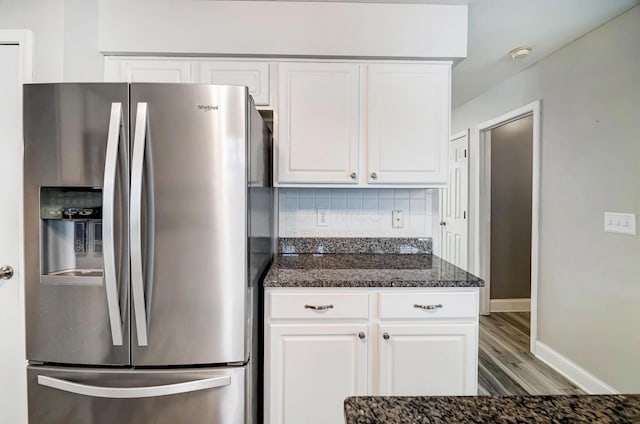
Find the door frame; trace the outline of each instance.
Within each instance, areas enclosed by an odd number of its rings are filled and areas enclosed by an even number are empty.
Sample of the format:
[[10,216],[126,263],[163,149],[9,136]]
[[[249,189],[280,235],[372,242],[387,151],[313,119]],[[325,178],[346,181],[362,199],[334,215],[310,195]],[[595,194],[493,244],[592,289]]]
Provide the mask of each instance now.
[[[20,85],[33,81],[33,33],[29,30],[0,30],[0,45],[14,45],[18,46],[18,76]],[[25,330],[25,299],[24,268],[25,264],[24,249],[23,197],[20,195],[17,206],[18,210],[18,261],[14,276],[18,285],[20,315],[18,325],[19,325],[24,337],[26,337]],[[22,148],[20,154],[21,172],[19,178],[15,183],[20,185],[20,192],[23,192],[23,182],[22,173],[24,168],[23,159],[23,150]],[[18,95],[18,100],[17,107],[20,120],[22,121],[23,102],[22,95]],[[24,397],[24,403],[15,407],[27,406],[27,391],[22,394]],[[26,368],[27,362],[25,353],[24,363],[25,375],[24,387],[26,387]],[[20,145],[24,145],[22,138],[22,132],[20,132]],[[27,410],[24,410],[24,417],[27,418]],[[26,347],[22,346],[23,352]]]
[[[20,84],[29,83],[33,81],[33,34],[31,30],[0,30],[0,44],[5,45],[17,45],[19,49],[19,74]],[[23,310],[24,308],[24,277],[21,271],[24,267],[24,262],[23,201],[21,196],[18,206],[19,208],[19,264],[20,268],[16,274],[21,288],[20,293]],[[18,110],[22,119],[23,101],[21,94],[18,99]],[[23,180],[21,175],[19,182],[22,191]],[[21,144],[24,145],[24,142],[21,135]]]
[[531,296],[530,351],[535,354],[535,345],[537,337],[538,306],[537,308],[539,269],[540,208],[540,175],[541,153],[541,100],[537,100],[477,125],[471,132],[470,147],[478,153],[472,159],[475,170],[473,174],[474,206],[474,271],[485,279],[485,285],[480,294],[480,314],[488,314],[490,310],[490,264],[491,194],[490,131],[494,128],[527,116],[533,116],[532,205],[531,242]]

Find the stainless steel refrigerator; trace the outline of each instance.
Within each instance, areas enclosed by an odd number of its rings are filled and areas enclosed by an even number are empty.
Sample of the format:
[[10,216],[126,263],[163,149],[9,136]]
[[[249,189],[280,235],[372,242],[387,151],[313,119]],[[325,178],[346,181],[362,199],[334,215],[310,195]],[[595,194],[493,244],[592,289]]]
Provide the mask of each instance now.
[[29,423],[33,424],[192,423],[249,423],[257,421],[258,340],[260,279],[273,256],[273,197],[269,133],[245,87],[186,84],[63,83],[59,84],[29,84],[24,86],[24,204],[26,307]]

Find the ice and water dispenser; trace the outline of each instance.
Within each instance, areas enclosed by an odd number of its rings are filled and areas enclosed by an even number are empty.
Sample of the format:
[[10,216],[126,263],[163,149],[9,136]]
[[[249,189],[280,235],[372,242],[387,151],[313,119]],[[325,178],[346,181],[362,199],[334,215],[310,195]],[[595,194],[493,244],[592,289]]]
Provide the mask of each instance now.
[[102,189],[81,187],[40,187],[41,255],[41,282],[63,284],[103,284],[102,209]]

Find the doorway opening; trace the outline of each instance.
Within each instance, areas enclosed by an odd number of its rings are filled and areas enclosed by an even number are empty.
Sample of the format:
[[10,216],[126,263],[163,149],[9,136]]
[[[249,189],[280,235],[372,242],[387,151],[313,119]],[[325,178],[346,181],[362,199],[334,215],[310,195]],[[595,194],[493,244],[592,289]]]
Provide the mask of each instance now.
[[490,296],[490,312],[530,312],[531,280],[531,200],[533,119],[532,115],[526,115],[486,131],[484,140],[490,153],[490,273],[491,277]]
[[481,313],[486,315],[492,312],[523,312],[530,322],[529,346],[531,352],[535,354],[535,342],[537,338],[537,296],[538,274],[540,142],[540,102],[536,101],[479,125],[473,135],[478,154],[475,159],[474,192],[475,196],[475,269],[487,284],[481,291]]

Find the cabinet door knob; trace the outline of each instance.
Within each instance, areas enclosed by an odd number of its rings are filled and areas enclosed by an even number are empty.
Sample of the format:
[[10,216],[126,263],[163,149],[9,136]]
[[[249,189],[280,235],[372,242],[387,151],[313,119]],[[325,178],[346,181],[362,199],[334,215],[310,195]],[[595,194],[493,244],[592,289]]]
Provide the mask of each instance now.
[[332,309],[335,307],[331,304],[327,305],[310,305],[306,304],[305,303],[304,308],[308,309],[317,310],[323,310]]
[[374,173],[370,173],[372,174],[370,175],[373,180],[374,178],[374,180],[378,178],[377,173],[373,172]]
[[351,179],[355,180],[357,178],[357,174],[354,172],[353,171],[350,175]]
[[385,340],[389,340],[390,336],[389,334],[385,332],[384,334],[383,332],[383,339]]
[[0,268],[0,279],[3,279],[7,280],[12,278],[14,274],[14,269],[10,266],[4,266]]
[[362,340],[364,340],[366,338],[366,334],[363,332],[359,332],[358,337]]
[[433,310],[441,308],[443,308],[443,305],[441,304],[422,305],[418,304],[414,304],[414,308],[428,310]]

